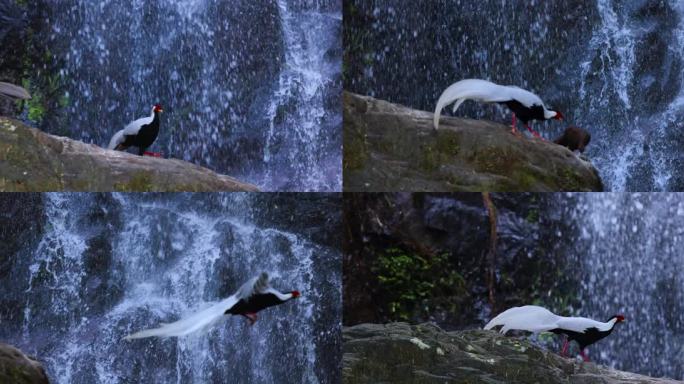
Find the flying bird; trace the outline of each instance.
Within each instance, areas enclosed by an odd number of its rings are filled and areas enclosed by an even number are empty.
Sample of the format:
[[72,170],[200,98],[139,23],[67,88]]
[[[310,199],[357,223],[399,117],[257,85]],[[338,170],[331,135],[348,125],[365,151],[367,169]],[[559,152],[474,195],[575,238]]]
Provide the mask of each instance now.
[[185,318],[169,324],[161,323],[160,327],[141,331],[124,337],[125,340],[129,340],[150,337],[165,337],[184,336],[195,332],[207,330],[228,315],[241,315],[248,319],[251,326],[257,321],[257,313],[266,308],[284,303],[300,296],[300,292],[295,290],[288,293],[281,293],[270,286],[268,274],[263,272],[258,276],[254,277],[245,283],[231,296],[210,307]]
[[160,115],[163,111],[162,105],[156,104],[152,107],[151,116],[140,118],[130,123],[123,129],[118,131],[111,139],[107,149],[118,150],[125,150],[132,146],[138,148],[138,155],[148,155],[157,157],[161,157],[161,154],[152,152],[146,152],[147,148],[151,146],[158,136],[160,124]]
[[527,129],[536,137],[540,138],[539,133],[530,128],[529,121],[534,120],[546,120],[553,119],[562,120],[563,116],[560,112],[547,109],[540,97],[531,92],[515,86],[505,86],[478,79],[465,79],[457,82],[448,87],[441,95],[435,108],[433,126],[438,129],[441,112],[445,107],[455,102],[452,112],[455,112],[464,101],[469,99],[485,103],[505,104],[513,113],[512,134],[520,134],[516,128],[516,117],[522,121]]
[[589,361],[584,351],[586,347],[610,335],[616,324],[625,321],[624,315],[613,315],[606,323],[582,317],[567,317],[559,316],[542,307],[528,305],[519,307],[513,307],[501,313],[491,320],[483,329],[488,330],[498,326],[502,326],[500,331],[503,335],[510,330],[520,330],[536,333],[549,332],[567,335],[560,355],[565,356],[570,341],[574,340],[579,344],[580,354],[585,361]]

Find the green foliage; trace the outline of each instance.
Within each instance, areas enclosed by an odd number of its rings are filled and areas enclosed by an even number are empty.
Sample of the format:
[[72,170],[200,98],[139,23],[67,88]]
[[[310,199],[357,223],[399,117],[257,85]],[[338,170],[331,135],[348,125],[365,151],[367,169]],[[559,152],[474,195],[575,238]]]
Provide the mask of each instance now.
[[379,284],[385,296],[383,303],[386,307],[384,309],[392,320],[410,320],[418,318],[425,318],[436,311],[445,311],[452,314],[458,311],[459,297],[465,295],[465,281],[462,276],[451,267],[448,255],[445,254],[428,258],[409,254],[400,249],[391,248],[378,257],[372,269],[377,276]]

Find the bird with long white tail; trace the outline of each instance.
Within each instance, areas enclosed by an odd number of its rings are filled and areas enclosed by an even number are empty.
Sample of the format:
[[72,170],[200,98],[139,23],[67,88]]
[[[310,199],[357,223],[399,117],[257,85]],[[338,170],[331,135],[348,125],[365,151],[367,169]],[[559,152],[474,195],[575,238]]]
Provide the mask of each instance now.
[[580,354],[585,361],[589,361],[584,349],[588,346],[610,335],[616,324],[626,321],[623,315],[615,315],[604,322],[582,317],[567,317],[559,316],[542,307],[529,305],[511,308],[494,317],[483,329],[488,330],[501,325],[500,333],[504,334],[511,330],[529,331],[533,333],[550,332],[557,334],[565,334],[566,338],[560,355],[565,357],[570,341],[576,341],[580,349]]
[[267,273],[263,272],[258,276],[254,277],[242,285],[235,294],[211,306],[188,317],[169,324],[163,323],[157,328],[140,331],[123,338],[129,340],[150,337],[174,337],[183,336],[197,332],[204,332],[229,315],[240,315],[249,320],[251,326],[257,321],[257,313],[266,308],[285,303],[300,296],[300,292],[295,290],[288,293],[281,293],[270,286],[269,278]]
[[538,132],[532,129],[528,122],[532,120],[546,120],[553,119],[562,120],[564,116],[560,112],[547,109],[540,97],[533,93],[516,86],[506,86],[479,79],[465,79],[457,82],[448,87],[440,96],[435,108],[433,124],[435,129],[439,129],[439,122],[442,110],[447,106],[454,103],[453,112],[457,110],[464,101],[471,100],[486,103],[504,104],[513,112],[511,132],[516,135],[520,134],[516,127],[516,117],[522,121],[527,129],[536,137],[541,138]]
[[161,153],[147,152],[147,148],[153,144],[158,135],[160,127],[160,115],[163,111],[162,105],[156,104],[152,108],[150,116],[146,117],[140,118],[130,123],[123,129],[118,131],[111,139],[107,149],[124,151],[131,147],[137,147],[139,156],[145,155],[161,157]]

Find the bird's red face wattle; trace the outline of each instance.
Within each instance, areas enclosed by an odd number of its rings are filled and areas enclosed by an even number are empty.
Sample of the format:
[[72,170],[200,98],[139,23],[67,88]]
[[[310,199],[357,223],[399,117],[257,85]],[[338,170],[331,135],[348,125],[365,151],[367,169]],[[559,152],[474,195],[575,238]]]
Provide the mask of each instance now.
[[625,319],[626,318],[622,315],[618,315],[614,316],[616,317],[618,323],[621,322],[623,322]]
[[556,117],[555,115],[554,119],[559,120],[563,120],[564,118],[563,114],[560,112],[556,112]]
[[298,298],[300,296],[300,292],[296,290],[291,292],[292,296],[292,298]]
[[163,109],[161,105],[160,104],[156,104],[155,106],[154,104],[154,109],[153,109],[155,113],[163,112]]

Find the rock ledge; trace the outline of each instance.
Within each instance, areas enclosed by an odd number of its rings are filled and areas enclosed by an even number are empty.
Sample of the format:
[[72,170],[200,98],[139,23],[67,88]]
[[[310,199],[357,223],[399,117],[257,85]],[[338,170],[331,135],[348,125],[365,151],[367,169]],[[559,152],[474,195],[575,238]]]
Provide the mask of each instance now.
[[591,363],[584,363],[577,360],[565,358],[536,346],[525,340],[503,336],[493,331],[474,330],[453,332],[447,332],[432,324],[411,325],[404,323],[364,324],[343,328],[343,382],[347,384],[368,383],[422,383],[426,384],[449,383],[479,383],[498,384],[511,383],[582,384],[674,384],[683,382],[666,379],[660,379],[616,370]]
[[6,117],[0,117],[0,191],[38,192],[53,191],[81,191],[98,192],[117,191],[134,192],[157,191],[161,192],[240,191],[258,191],[256,186],[241,182],[231,177],[218,174],[208,169],[181,160],[146,157],[104,149],[95,145],[48,134]]
[[344,92],[344,190],[373,192],[394,191],[430,191],[437,192],[460,191],[603,191],[603,186],[597,171],[590,163],[564,147],[548,142],[526,138],[520,139],[510,134],[510,127],[487,121],[442,117],[439,131],[435,132],[432,126],[433,113],[415,110],[373,98]]

